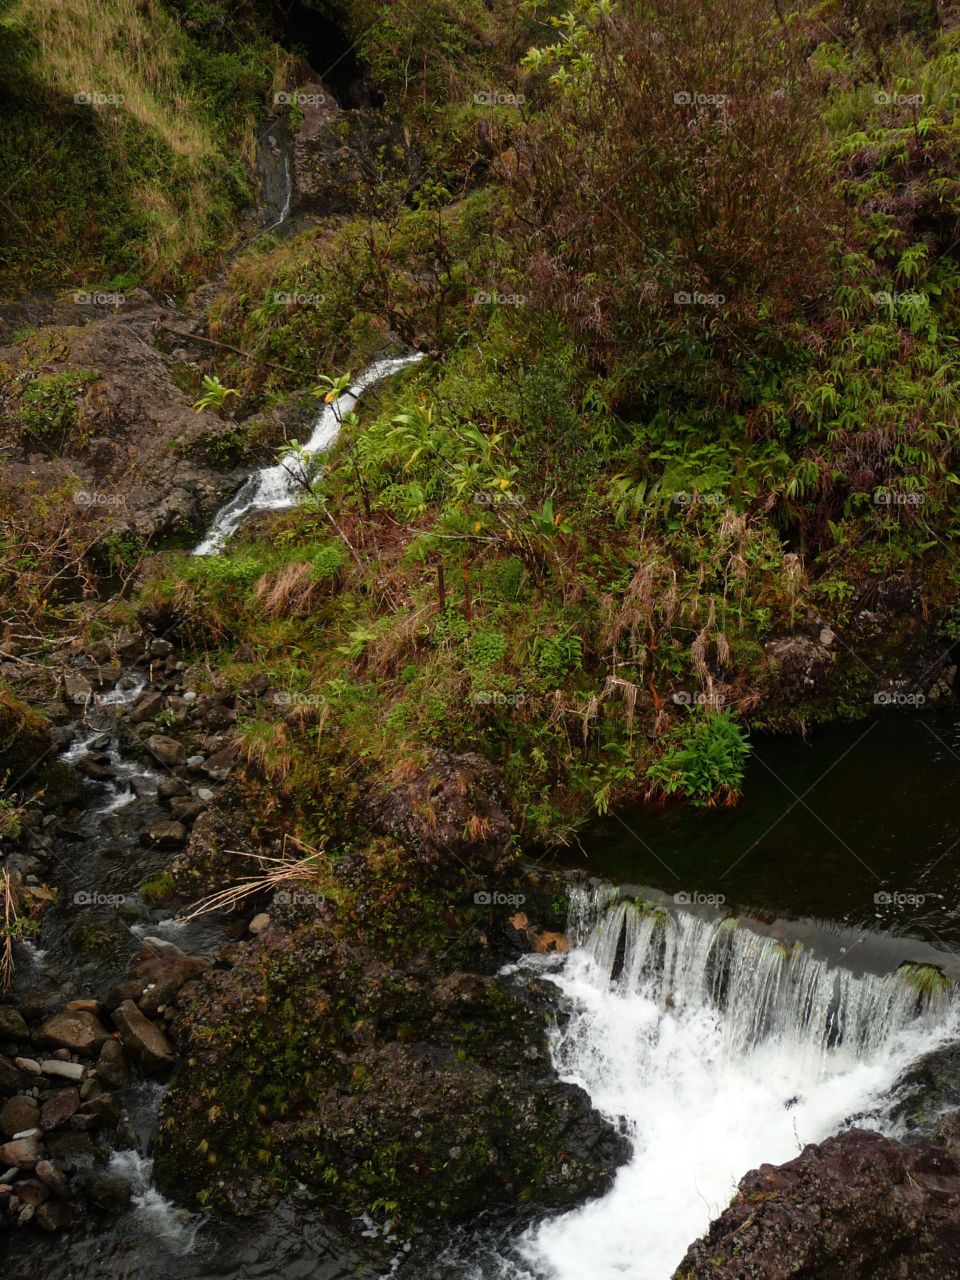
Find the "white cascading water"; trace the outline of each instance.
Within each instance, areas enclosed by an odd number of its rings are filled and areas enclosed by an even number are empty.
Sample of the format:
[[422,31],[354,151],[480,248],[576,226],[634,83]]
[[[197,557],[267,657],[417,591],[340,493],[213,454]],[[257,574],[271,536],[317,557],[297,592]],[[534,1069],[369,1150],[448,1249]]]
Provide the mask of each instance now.
[[925,1053],[958,1036],[957,1003],[952,993],[940,993],[919,1013],[917,991],[900,974],[859,976],[735,922],[645,912],[608,889],[574,891],[571,907],[571,951],[553,978],[572,1005],[572,1017],[555,1035],[552,1055],[561,1077],[584,1087],[598,1111],[624,1128],[635,1149],[606,1196],[533,1227],[516,1243],[509,1259],[465,1267],[470,1280],[669,1280],[687,1248],[728,1204],[742,1175],[764,1162],[781,1163],[842,1128],[853,1116],[864,1127],[881,1127],[889,1091],[905,1069]]
[[[303,493],[303,484],[295,463],[281,462],[253,473],[228,503],[217,513],[207,534],[194,550],[194,555],[205,556],[217,554],[228,537],[233,534],[250,513],[272,510],[284,510],[296,506]],[[375,361],[364,370],[351,387],[330,404],[325,404],[315,420],[310,438],[304,446],[304,455],[309,456],[330,448],[336,439],[344,418],[353,410],[361,396],[377,382],[424,358],[422,352],[398,357],[386,357]]]
[[265,228],[265,233],[269,232],[282,225],[288,220],[291,211],[293,194],[293,179],[291,161],[288,153],[284,157],[285,194],[284,202],[279,214],[275,221]]

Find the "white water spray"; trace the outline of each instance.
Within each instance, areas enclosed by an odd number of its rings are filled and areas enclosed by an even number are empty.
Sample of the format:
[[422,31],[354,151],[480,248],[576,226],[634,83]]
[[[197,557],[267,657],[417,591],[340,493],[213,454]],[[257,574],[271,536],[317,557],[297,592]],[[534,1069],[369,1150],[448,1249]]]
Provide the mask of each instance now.
[[890,1089],[911,1062],[958,1035],[957,1005],[952,993],[940,992],[920,1011],[918,992],[900,974],[859,976],[817,958],[799,944],[791,948],[735,922],[646,912],[607,891],[575,890],[571,910],[572,950],[553,979],[571,1002],[574,1014],[552,1042],[554,1060],[562,1079],[582,1085],[599,1111],[626,1131],[635,1148],[607,1196],[530,1229],[518,1242],[512,1257],[466,1267],[470,1280],[669,1280],[687,1248],[730,1201],[740,1177],[763,1162],[783,1163],[855,1119],[864,1127],[881,1127]]
[[[200,556],[214,555],[252,512],[288,509],[297,505],[303,489],[294,464],[287,465],[281,462],[252,474],[229,502],[217,513],[207,534],[194,550],[194,554]],[[411,355],[384,358],[374,362],[364,370],[353,385],[333,402],[323,406],[314,423],[312,433],[304,448],[304,455],[308,456],[330,448],[336,439],[344,418],[351,412],[364,392],[381,380],[424,358],[422,352]]]

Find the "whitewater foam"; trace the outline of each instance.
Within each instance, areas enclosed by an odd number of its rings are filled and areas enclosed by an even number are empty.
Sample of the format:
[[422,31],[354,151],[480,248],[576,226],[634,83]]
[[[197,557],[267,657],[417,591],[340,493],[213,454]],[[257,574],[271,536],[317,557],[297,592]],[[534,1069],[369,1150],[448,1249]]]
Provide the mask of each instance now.
[[[207,534],[194,550],[194,556],[208,556],[217,554],[228,537],[232,535],[249,515],[255,512],[284,510],[296,506],[304,491],[303,479],[295,462],[281,462],[252,474],[228,503],[217,513]],[[376,383],[406,367],[423,359],[422,352],[410,355],[385,358],[375,361],[363,371],[354,384],[329,404],[325,404],[316,418],[311,435],[302,450],[305,458],[330,448],[336,439],[344,419],[354,408],[362,395]]]
[[483,1263],[474,1255],[463,1274],[477,1280],[669,1280],[688,1246],[728,1204],[742,1174],[764,1162],[781,1163],[850,1123],[888,1130],[889,1092],[904,1070],[925,1053],[958,1036],[957,1002],[947,990],[925,1000],[901,974],[856,974],[818,958],[800,944],[790,948],[735,921],[644,910],[607,888],[573,890],[569,923],[573,947],[560,969],[542,975],[559,985],[572,1015],[554,1034],[551,1053],[561,1078],[584,1087],[596,1108],[629,1137],[634,1151],[607,1194],[574,1211],[543,1221]]

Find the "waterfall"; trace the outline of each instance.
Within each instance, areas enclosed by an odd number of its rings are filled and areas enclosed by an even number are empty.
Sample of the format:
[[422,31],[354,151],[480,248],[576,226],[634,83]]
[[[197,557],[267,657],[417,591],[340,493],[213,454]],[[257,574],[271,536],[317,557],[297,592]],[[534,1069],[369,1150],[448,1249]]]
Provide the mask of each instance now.
[[289,217],[291,211],[293,194],[293,179],[290,155],[286,153],[284,159],[285,195],[283,205],[277,218],[265,228],[265,232],[271,231],[275,228],[284,224]]
[[[303,490],[301,481],[296,472],[296,464],[285,464],[281,462],[252,473],[234,496],[217,513],[208,532],[194,550],[194,555],[205,556],[217,554],[228,537],[234,533],[249,514],[260,511],[289,509],[297,504]],[[362,394],[378,382],[425,357],[421,352],[405,356],[381,358],[370,364],[351,387],[330,404],[324,404],[314,422],[312,432],[304,447],[305,456],[329,449],[336,439],[343,419],[354,409]]]
[[783,1163],[851,1122],[885,1130],[892,1088],[904,1070],[931,1049],[958,1037],[958,1007],[952,989],[923,996],[900,974],[857,974],[814,955],[809,948],[763,936],[737,920],[651,910],[606,887],[573,889],[569,922],[572,949],[551,977],[567,999],[571,1015],[553,1034],[552,1053],[560,1078],[583,1086],[596,1108],[629,1136],[634,1150],[604,1197],[535,1225],[508,1246],[476,1249],[461,1274],[477,1280],[669,1280],[687,1247],[728,1204],[742,1175],[764,1162]]

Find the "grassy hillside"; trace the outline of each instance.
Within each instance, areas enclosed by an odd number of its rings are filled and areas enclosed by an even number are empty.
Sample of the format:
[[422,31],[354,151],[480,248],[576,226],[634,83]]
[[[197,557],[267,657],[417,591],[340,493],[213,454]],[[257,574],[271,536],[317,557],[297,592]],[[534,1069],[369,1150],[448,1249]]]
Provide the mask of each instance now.
[[4,194],[5,233],[0,249],[0,294],[13,297],[28,289],[56,289],[85,284],[120,286],[143,282],[172,287],[189,280],[232,240],[238,209],[250,195],[247,178],[254,139],[254,121],[281,66],[281,54],[241,4],[228,30],[206,30],[194,15],[201,5],[169,6],[158,0],[132,5],[121,0],[68,0],[53,6],[38,0],[5,0],[0,7],[0,95],[5,126],[0,141],[0,189]]

